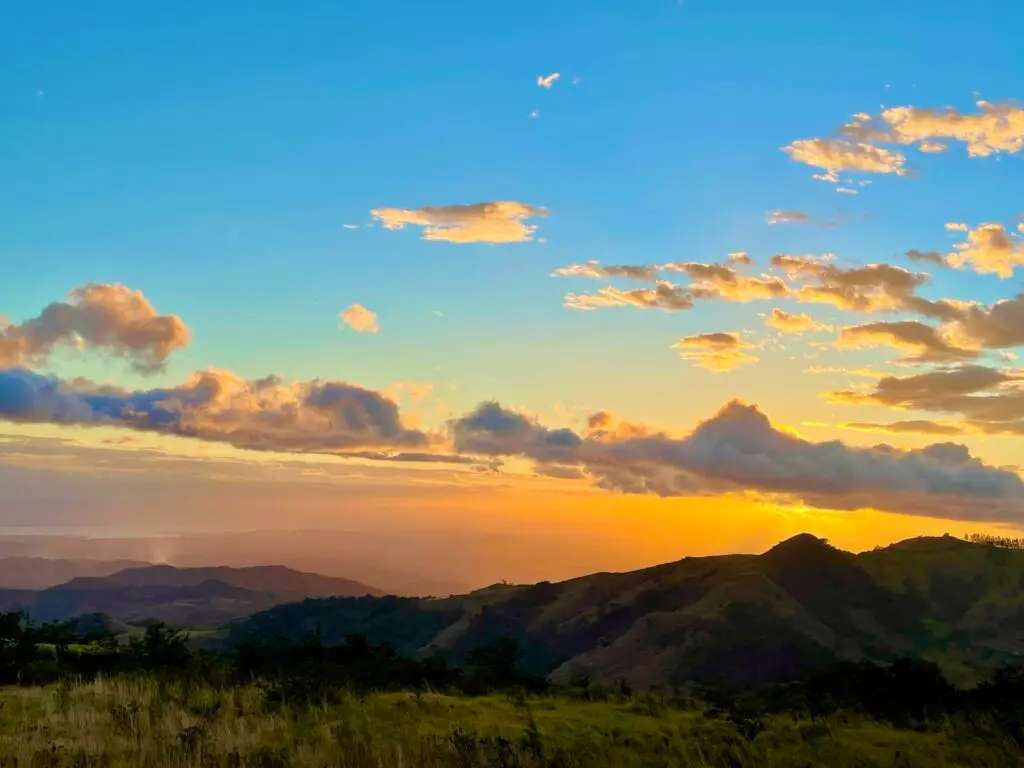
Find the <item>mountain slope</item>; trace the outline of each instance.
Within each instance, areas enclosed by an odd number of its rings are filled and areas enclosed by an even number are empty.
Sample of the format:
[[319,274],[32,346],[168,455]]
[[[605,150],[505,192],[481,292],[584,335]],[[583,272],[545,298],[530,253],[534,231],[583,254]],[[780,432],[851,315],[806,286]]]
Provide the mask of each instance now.
[[583,673],[603,682],[622,677],[639,686],[718,680],[749,684],[787,678],[837,659],[883,661],[906,655],[935,659],[970,683],[971,670],[1001,661],[1024,649],[1024,601],[1017,595],[1024,582],[1024,553],[947,538],[914,540],[860,555],[840,551],[812,536],[801,534],[762,554],[693,558],[629,573],[601,573],[555,584],[493,587],[450,599],[329,599],[279,607],[232,624],[226,641],[230,643],[252,636],[281,635],[296,637],[318,629],[327,643],[339,642],[349,633],[362,633],[377,642],[387,641],[406,654],[428,654],[439,650],[459,661],[475,648],[502,635],[519,640],[525,670],[565,680]]

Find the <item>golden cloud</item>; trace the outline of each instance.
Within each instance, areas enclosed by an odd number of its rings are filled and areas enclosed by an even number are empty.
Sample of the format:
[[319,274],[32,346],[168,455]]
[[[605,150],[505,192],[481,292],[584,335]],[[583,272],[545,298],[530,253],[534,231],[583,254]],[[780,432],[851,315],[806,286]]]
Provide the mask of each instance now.
[[753,346],[733,333],[715,332],[688,336],[675,341],[672,347],[683,350],[681,357],[694,362],[696,366],[714,372],[728,372],[745,365],[757,362],[757,357],[744,351]]
[[511,243],[531,241],[538,226],[524,223],[526,219],[548,216],[546,209],[512,201],[496,201],[466,205],[430,206],[413,209],[382,208],[371,211],[371,215],[387,229],[400,230],[409,225],[423,227],[423,239],[463,244],[470,243]]
[[378,315],[374,312],[359,304],[353,304],[339,313],[339,320],[343,326],[347,326],[353,330],[360,333],[379,333]]
[[32,367],[44,363],[59,346],[99,350],[127,359],[134,369],[145,374],[161,370],[172,353],[186,347],[190,340],[190,331],[177,315],[159,315],[143,293],[120,284],[90,283],[70,291],[66,301],[50,303],[38,316],[17,324],[6,321],[0,324],[0,368],[21,366]]

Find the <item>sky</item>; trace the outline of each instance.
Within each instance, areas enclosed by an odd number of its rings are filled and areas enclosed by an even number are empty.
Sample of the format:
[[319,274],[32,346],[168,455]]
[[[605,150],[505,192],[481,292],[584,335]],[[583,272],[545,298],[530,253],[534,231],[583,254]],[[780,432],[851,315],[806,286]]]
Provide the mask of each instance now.
[[[959,6],[863,2],[854,15],[818,2],[740,3],[658,0],[499,4],[274,2],[149,4],[113,1],[20,3],[0,10],[0,530],[118,535],[305,528],[393,535],[396,562],[422,547],[407,536],[507,536],[507,557],[485,557],[452,579],[535,578],[640,566],[692,554],[761,550],[787,535],[810,530],[854,550],[914,535],[1019,528],[1024,517],[1022,372],[1024,231],[1024,123],[1019,3],[994,1],[964,24]],[[452,567],[448,552],[423,569]]]

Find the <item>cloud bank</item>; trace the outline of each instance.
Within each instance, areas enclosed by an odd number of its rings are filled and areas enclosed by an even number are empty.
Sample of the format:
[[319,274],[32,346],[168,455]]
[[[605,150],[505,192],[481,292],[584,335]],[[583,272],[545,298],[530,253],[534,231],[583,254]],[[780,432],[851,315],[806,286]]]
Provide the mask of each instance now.
[[610,438],[604,433],[580,435],[568,429],[554,430],[491,401],[451,424],[455,449],[495,456],[515,455],[529,458],[547,467],[580,469],[601,487],[622,492],[680,496],[750,491],[792,498],[814,506],[836,509],[875,508],[896,512],[957,519],[1017,520],[1024,511],[1024,481],[1014,472],[986,465],[961,445],[943,442],[919,450],[901,451],[886,445],[857,449],[836,441],[814,443],[776,429],[759,409],[733,400],[685,437],[675,438],[662,433]]

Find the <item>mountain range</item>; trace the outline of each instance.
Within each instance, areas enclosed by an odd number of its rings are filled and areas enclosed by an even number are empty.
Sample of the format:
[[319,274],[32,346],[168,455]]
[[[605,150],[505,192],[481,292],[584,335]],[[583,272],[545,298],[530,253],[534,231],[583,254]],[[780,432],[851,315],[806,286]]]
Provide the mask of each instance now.
[[118,570],[105,576],[78,576],[60,584],[43,589],[0,589],[0,611],[24,611],[37,621],[63,620],[89,614],[102,614],[121,622],[135,623],[157,620],[176,626],[196,628],[217,626],[232,619],[248,615],[282,603],[316,597],[367,595],[383,595],[380,590],[346,579],[296,571],[281,566],[180,568],[167,565],[147,565]]
[[459,663],[474,649],[501,636],[518,640],[523,670],[565,681],[584,675],[602,683],[622,678],[639,687],[716,681],[747,685],[786,679],[839,660],[885,662],[902,656],[935,660],[952,680],[970,685],[984,668],[1016,659],[1024,649],[1024,551],[945,536],[913,539],[860,554],[841,551],[814,536],[803,534],[783,542],[763,554],[691,558],[627,573],[599,573],[562,582],[527,585],[499,584],[461,596],[441,599],[366,597],[319,599],[278,606],[232,623],[223,642],[230,644],[256,637],[298,637],[317,630],[328,645],[356,632],[375,642],[387,642],[403,653],[420,656],[441,653]]

